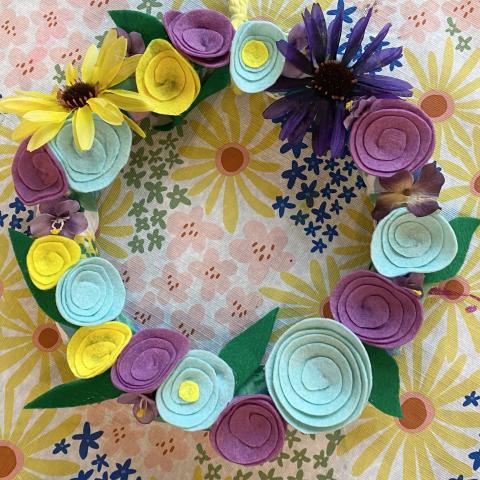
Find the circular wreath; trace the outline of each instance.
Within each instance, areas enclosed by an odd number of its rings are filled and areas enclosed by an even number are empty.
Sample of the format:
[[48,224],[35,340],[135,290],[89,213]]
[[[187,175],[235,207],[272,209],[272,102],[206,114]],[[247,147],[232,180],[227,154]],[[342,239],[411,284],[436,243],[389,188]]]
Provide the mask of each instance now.
[[[206,9],[166,12],[163,22],[146,14],[129,11],[110,11],[117,28],[108,31],[99,46],[89,46],[80,72],[70,64],[65,67],[65,86],[51,93],[29,92],[0,100],[0,110],[21,117],[13,137],[21,142],[11,167],[15,188],[23,203],[37,206],[37,214],[31,225],[32,238],[11,230],[12,244],[24,277],[40,307],[68,331],[67,362],[78,380],[58,386],[29,403],[26,408],[66,407],[117,398],[120,403],[130,404],[138,422],[164,421],[189,431],[210,429],[211,444],[223,457],[238,464],[257,465],[275,457],[282,450],[286,423],[307,434],[338,428],[358,419],[368,401],[389,415],[400,416],[398,368],[392,355],[420,331],[423,319],[421,299],[427,286],[453,276],[459,269],[468,245],[456,238],[468,219],[448,221],[442,216],[437,199],[445,178],[435,163],[429,163],[435,141],[433,124],[420,109],[400,97],[411,96],[411,86],[406,82],[377,72],[403,55],[401,48],[382,48],[390,26],[386,24],[366,46],[361,46],[372,9],[354,25],[339,54],[344,11],[342,1],[328,29],[321,7],[315,3],[288,35],[271,22],[248,19],[238,4],[231,4],[232,21],[221,13]],[[89,229],[85,208],[93,193],[109,185],[129,159],[133,133],[145,136],[135,120],[143,112],[152,113],[160,130],[172,128],[203,99],[231,84],[236,90],[249,93],[267,91],[275,98],[262,115],[281,123],[280,139],[297,144],[311,131],[313,152],[338,158],[349,152],[371,186],[376,225],[371,244],[371,269],[350,272],[339,281],[330,298],[332,318],[309,318],[298,322],[283,333],[262,365],[277,313],[275,309],[226,344],[219,354],[190,348],[188,339],[179,333],[161,328],[137,330],[123,312],[126,290],[118,272],[107,260],[82,253],[77,237]]]

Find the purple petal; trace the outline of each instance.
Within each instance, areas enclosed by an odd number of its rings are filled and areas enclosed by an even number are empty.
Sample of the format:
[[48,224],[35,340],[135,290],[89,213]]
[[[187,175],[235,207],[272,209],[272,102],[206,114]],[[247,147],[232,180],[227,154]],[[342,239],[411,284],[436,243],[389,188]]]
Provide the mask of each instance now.
[[124,393],[120,395],[117,399],[117,402],[121,404],[133,404],[140,401],[140,395],[141,394],[128,392],[129,393]]
[[312,130],[312,144],[314,152],[319,156],[324,155],[329,150],[333,123],[333,110],[329,101],[323,98],[321,98],[317,103],[316,108],[316,112]]
[[390,64],[392,62],[402,57],[402,47],[395,48],[387,48],[375,53],[367,60],[359,68],[355,69],[355,74],[358,75],[369,72],[371,72]]
[[380,192],[377,197],[374,210],[372,212],[372,218],[378,222],[394,209],[404,205],[407,198],[403,195],[396,193],[384,192]]
[[145,49],[145,44],[143,39],[140,33],[138,32],[130,32],[129,37],[129,42],[128,51],[129,55],[142,54],[144,53]]
[[440,208],[438,202],[434,199],[424,199],[426,198],[418,199],[414,197],[407,203],[407,209],[414,215],[418,217],[422,217],[427,216],[433,213]]
[[[303,108],[298,107],[289,117],[283,124],[281,130],[279,134],[279,139],[283,141],[292,135],[292,133],[298,125],[308,113],[308,108]],[[290,143],[299,143],[293,141]]]
[[308,129],[312,122],[315,115],[315,110],[311,107],[306,110],[302,111],[306,112],[302,118],[297,124],[291,131],[290,135],[288,136],[288,140],[291,144],[296,145],[302,141]]
[[56,203],[55,208],[55,216],[60,217],[68,216],[74,213],[79,211],[80,205],[78,201],[69,199]]
[[345,116],[345,106],[342,102],[337,102],[335,106],[335,113],[331,138],[330,145],[332,157],[335,158],[339,157],[342,155],[345,145],[346,130],[343,123]]
[[379,180],[380,185],[386,190],[390,192],[401,192],[406,189],[411,189],[413,185],[414,181],[414,177],[409,171],[405,170],[401,170],[396,173],[390,177],[381,177]]
[[267,107],[263,113],[263,117],[266,119],[274,119],[279,118],[288,113],[296,109],[296,108],[305,97],[305,92],[300,92],[287,95],[275,101],[268,107]]
[[304,73],[309,74],[313,74],[313,67],[311,63],[304,54],[297,50],[296,47],[289,43],[284,40],[280,40],[276,42],[276,44],[278,49],[286,59],[288,61],[293,65]]
[[387,93],[399,96],[408,97],[412,96],[412,86],[407,82],[403,80],[383,75],[378,75],[364,74],[358,78],[358,82],[355,86],[352,92],[354,96],[367,96]]
[[267,91],[274,92],[283,92],[291,90],[297,90],[307,85],[311,82],[311,78],[289,78],[284,76],[280,76],[278,80],[275,83],[275,84],[268,88]]
[[361,45],[364,37],[365,31],[371,17],[372,13],[372,8],[370,8],[366,16],[362,17],[356,24],[353,29],[347,44],[345,52],[342,59],[342,63],[345,65],[348,65],[355,55]]
[[[288,35],[288,43],[292,45],[301,52],[305,51],[307,44],[307,38],[304,23],[298,23],[291,29]],[[291,64],[288,60],[286,60],[282,73],[285,76],[291,78],[300,78],[303,76],[303,72],[302,72]]]
[[423,290],[424,279],[425,275],[424,273],[409,273],[408,275],[393,278],[392,280],[396,285],[414,290],[419,290],[419,291]]
[[57,206],[59,202],[59,200],[55,200],[55,201],[46,202],[42,203],[39,204],[39,213],[44,214],[48,214],[52,215],[56,217],[57,215]]
[[88,228],[88,220],[82,212],[78,212],[71,214],[69,220],[65,224],[64,230],[66,230],[74,236],[83,232]]
[[357,61],[352,68],[355,73],[370,57],[377,49],[379,47],[386,36],[392,24],[387,23],[376,36],[371,43],[366,46],[363,53]]
[[337,13],[334,20],[330,24],[328,28],[328,36],[327,57],[334,60],[336,59],[340,41],[342,30],[344,10],[344,6],[343,2],[339,2],[337,9]]
[[36,216],[29,224],[31,233],[35,237],[50,235],[50,231],[52,227],[52,223],[56,217],[47,213]]
[[438,197],[440,193],[442,187],[445,182],[445,178],[441,171],[439,171],[434,163],[431,163],[424,166],[421,171],[420,175],[413,188],[413,192],[434,197]]
[[303,16],[304,20],[305,28],[308,40],[308,47],[311,53],[311,57],[316,61],[317,65],[321,64],[325,59],[327,44],[327,32],[326,25],[322,10],[318,4],[314,4],[312,8],[312,13],[310,14],[306,8]]

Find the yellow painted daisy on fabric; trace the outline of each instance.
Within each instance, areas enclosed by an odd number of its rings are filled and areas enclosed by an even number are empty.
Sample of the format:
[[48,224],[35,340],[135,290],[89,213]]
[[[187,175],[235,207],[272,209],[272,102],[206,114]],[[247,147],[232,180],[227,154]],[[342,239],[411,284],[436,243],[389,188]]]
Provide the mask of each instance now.
[[[279,126],[274,126],[265,131],[262,113],[267,105],[267,97],[263,94],[236,97],[233,90],[229,88],[222,96],[220,106],[213,102],[202,102],[197,109],[203,121],[189,120],[189,125],[200,143],[180,147],[179,151],[187,160],[187,166],[181,167],[172,173],[173,180],[195,180],[188,193],[193,197],[208,191],[205,203],[206,214],[210,214],[219,202],[223,202],[223,221],[227,231],[234,232],[237,226],[239,214],[239,198],[243,198],[248,206],[257,214],[266,217],[273,217],[274,213],[271,204],[275,197],[281,194],[281,190],[274,182],[278,181],[277,176],[271,176],[272,182],[266,176],[279,170],[280,162],[264,160],[273,157],[273,152],[268,151],[277,140]],[[248,101],[249,107],[239,111],[238,102]],[[225,119],[219,114],[220,108],[227,114]]]
[[15,153],[19,145],[14,144],[11,139],[12,134],[12,130],[4,126],[0,125],[0,202],[2,202],[13,197],[14,187],[11,174],[11,167]]
[[[430,117],[434,124],[436,135],[436,148],[434,154],[435,159],[439,158],[441,145],[444,141],[451,152],[455,151],[453,139],[458,138],[466,145],[471,145],[471,140],[465,126],[479,125],[480,121],[480,102],[477,97],[480,89],[480,76],[471,73],[477,71],[477,65],[480,60],[480,49],[474,49],[468,58],[454,58],[454,49],[451,37],[446,40],[442,58],[438,58],[433,51],[429,52],[426,60],[418,57],[410,50],[405,48],[403,52],[406,60],[412,69],[417,81],[413,81],[413,95],[412,100]],[[454,73],[454,64],[461,65]]]
[[138,125],[120,111],[121,109],[133,112],[151,111],[150,101],[138,93],[120,89],[112,89],[134,73],[141,55],[126,57],[127,49],[127,38],[117,36],[116,30],[110,30],[105,37],[99,50],[94,44],[88,48],[83,61],[80,78],[73,64],[68,64],[65,71],[66,87],[48,94],[32,91],[18,91],[18,95],[0,100],[0,112],[17,114],[22,120],[13,133],[13,139],[19,141],[31,135],[27,149],[32,151],[45,144],[57,134],[69,116],[73,115],[73,133],[76,146],[81,150],[89,150],[93,143],[95,132],[93,118],[93,114],[97,114],[104,121],[112,125],[121,125],[125,120],[131,128],[141,136],[146,136]]
[[[346,432],[346,436],[338,446],[337,453],[353,459],[352,476],[380,480],[391,478],[399,480],[448,478],[434,475],[433,465],[438,465],[448,473],[471,471],[471,467],[459,459],[467,458],[467,452],[478,445],[478,435],[472,430],[471,436],[467,434],[467,428],[479,430],[480,424],[480,415],[475,410],[466,410],[461,406],[465,392],[470,390],[480,374],[480,369],[468,374],[465,368],[467,359],[465,354],[458,356],[450,366],[445,365],[446,353],[450,347],[446,336],[434,349],[428,349],[434,352],[431,356],[422,350],[422,343],[419,338],[410,346],[408,351],[397,358],[400,370],[401,388],[401,402],[403,418],[399,419],[385,415],[369,404],[358,423]],[[403,470],[397,470],[398,474],[391,477],[392,467],[396,468],[403,463]],[[379,467],[375,471],[369,470],[374,464]]]

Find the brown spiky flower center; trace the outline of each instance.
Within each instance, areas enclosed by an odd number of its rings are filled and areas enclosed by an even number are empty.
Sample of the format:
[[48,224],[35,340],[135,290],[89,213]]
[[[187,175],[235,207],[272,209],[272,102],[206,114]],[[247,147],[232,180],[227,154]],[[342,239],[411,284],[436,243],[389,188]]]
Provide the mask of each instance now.
[[67,108],[73,109],[82,107],[86,105],[89,99],[97,96],[97,90],[96,86],[85,82],[78,81],[69,86],[67,86],[63,89],[59,90],[57,96],[60,103]]
[[353,88],[357,82],[352,71],[341,63],[334,60],[327,60],[319,65],[315,71],[311,83],[312,88],[322,95],[331,99],[343,101],[351,96]]

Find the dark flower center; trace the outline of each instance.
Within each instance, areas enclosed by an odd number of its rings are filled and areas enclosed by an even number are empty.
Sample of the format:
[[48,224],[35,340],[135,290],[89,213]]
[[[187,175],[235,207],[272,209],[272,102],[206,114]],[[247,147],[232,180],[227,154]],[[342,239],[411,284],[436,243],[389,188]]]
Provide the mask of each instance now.
[[357,82],[351,70],[341,63],[334,60],[327,60],[318,66],[313,76],[311,83],[313,88],[319,93],[326,97],[336,100],[342,101],[350,96],[354,86]]
[[66,107],[71,109],[80,108],[87,104],[88,99],[95,97],[97,93],[97,90],[95,86],[87,83],[81,82],[77,82],[58,91],[58,99],[60,103]]

